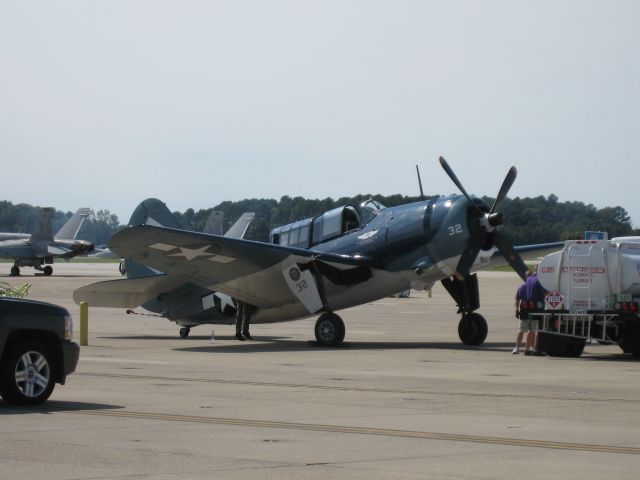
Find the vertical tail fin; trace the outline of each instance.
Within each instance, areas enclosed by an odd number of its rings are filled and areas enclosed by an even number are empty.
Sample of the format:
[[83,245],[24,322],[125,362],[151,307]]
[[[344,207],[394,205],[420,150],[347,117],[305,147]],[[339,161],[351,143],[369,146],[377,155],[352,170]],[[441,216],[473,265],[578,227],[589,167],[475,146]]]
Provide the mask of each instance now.
[[138,225],[146,225],[161,226],[178,229],[182,228],[175,216],[170,212],[165,203],[155,198],[148,198],[139,204],[138,206],[134,211],[129,221],[129,226]]
[[75,213],[60,229],[55,235],[55,240],[72,240],[76,239],[77,235],[84,220],[90,213],[90,208],[79,208]]
[[224,235],[225,237],[234,238],[243,238],[248,228],[251,223],[255,218],[255,212],[244,212],[241,216],[229,229]]
[[[129,221],[129,226],[138,225],[145,225],[162,226],[172,228],[180,229],[181,226],[175,216],[170,212],[165,203],[155,198],[148,198],[139,204],[133,212]],[[124,259],[124,266],[127,278],[135,278],[152,276],[160,273],[158,271],[129,259]]]
[[224,212],[218,211],[212,211],[209,216],[202,233],[217,235],[223,235]]
[[32,243],[47,242],[53,242],[52,224],[52,220],[54,213],[54,209],[51,207],[41,208],[41,213],[38,219],[38,221],[31,235],[30,240]]

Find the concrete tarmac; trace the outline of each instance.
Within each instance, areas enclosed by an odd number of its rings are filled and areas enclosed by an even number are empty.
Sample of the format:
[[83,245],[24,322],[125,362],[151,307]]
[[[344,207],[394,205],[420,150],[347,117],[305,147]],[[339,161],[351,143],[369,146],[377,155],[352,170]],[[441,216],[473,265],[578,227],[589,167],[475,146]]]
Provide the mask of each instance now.
[[[617,346],[588,344],[581,359],[511,355],[516,332],[513,297],[520,280],[513,273],[480,273],[481,312],[489,321],[489,335],[484,346],[472,348],[459,343],[454,302],[439,284],[430,299],[426,292],[412,292],[410,298],[390,298],[340,312],[348,328],[344,347],[321,349],[312,344],[314,320],[252,326],[253,341],[237,342],[233,326],[196,326],[188,339],[179,339],[177,326],[162,318],[127,314],[121,309],[90,308],[89,346],[82,348],[78,369],[63,386],[57,385],[51,399],[40,408],[14,408],[0,401],[0,479],[117,479],[142,478],[175,479],[388,479],[411,478],[461,479],[637,479],[640,474],[640,363],[622,354]],[[0,275],[0,281],[32,284],[28,298],[53,302],[69,308],[75,320],[75,340],[79,341],[79,307],[72,302],[72,291],[82,285],[119,276],[116,264],[58,264],[52,277],[31,276],[32,269],[24,268],[22,278]]]

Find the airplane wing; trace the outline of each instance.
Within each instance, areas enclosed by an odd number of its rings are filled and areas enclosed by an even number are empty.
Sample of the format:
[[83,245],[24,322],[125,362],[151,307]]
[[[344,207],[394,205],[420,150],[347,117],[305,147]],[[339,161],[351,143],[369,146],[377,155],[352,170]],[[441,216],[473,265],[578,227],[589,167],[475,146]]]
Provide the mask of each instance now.
[[182,279],[213,290],[222,292],[238,300],[263,308],[273,307],[301,302],[289,277],[292,268],[298,269],[298,273],[310,270],[339,285],[349,285],[362,282],[371,277],[371,261],[366,257],[357,257],[323,253],[309,250],[187,231],[143,225],[123,229],[111,238],[110,249],[121,257],[136,260],[170,275],[179,275]]
[[[565,242],[553,242],[550,243],[515,246],[514,249],[521,257],[525,262],[536,263],[542,258],[549,254],[559,250],[563,248]],[[487,251],[481,251],[473,266],[472,271],[484,270],[508,265],[508,263],[502,254],[497,248],[494,247]]]
[[47,245],[46,250],[47,248],[47,253],[50,255],[65,255],[71,252],[71,250],[70,249],[57,246],[53,245]]
[[145,303],[158,295],[183,285],[186,281],[182,277],[175,275],[154,275],[154,276],[104,281],[84,286],[74,291],[73,298],[77,304],[84,301],[88,302],[91,306],[100,307],[134,308]]

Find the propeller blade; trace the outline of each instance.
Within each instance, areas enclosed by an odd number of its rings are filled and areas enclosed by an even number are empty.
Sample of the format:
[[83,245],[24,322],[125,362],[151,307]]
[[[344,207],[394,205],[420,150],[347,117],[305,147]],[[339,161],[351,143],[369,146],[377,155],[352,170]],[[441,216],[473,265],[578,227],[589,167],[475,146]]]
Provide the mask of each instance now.
[[453,171],[444,158],[444,157],[440,156],[439,161],[442,167],[453,182],[467,199],[470,203],[481,216],[482,212],[466,191],[461,183]]
[[493,233],[494,243],[512,268],[523,280],[526,280],[526,275],[529,269],[520,256],[514,249],[510,241],[502,234],[496,230]]
[[508,172],[505,178],[497,196],[491,208],[490,213],[494,213],[498,207],[506,197],[517,176],[517,170],[513,165]]

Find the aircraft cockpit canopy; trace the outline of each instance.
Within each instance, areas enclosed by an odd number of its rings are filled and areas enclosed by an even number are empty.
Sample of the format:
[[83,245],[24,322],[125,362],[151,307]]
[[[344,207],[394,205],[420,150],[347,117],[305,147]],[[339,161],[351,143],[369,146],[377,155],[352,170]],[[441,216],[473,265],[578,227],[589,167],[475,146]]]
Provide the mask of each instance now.
[[360,210],[362,225],[368,224],[371,220],[377,216],[380,211],[387,208],[379,202],[373,199],[369,199],[361,203]]
[[306,248],[334,239],[352,231],[359,229],[362,225],[360,215],[358,211],[355,207],[347,205],[326,212],[319,216],[297,222],[273,229],[270,235],[270,242],[275,244]]

